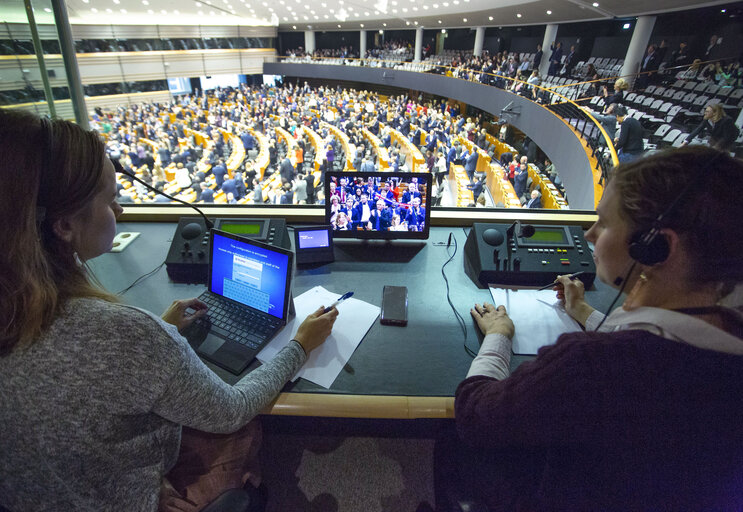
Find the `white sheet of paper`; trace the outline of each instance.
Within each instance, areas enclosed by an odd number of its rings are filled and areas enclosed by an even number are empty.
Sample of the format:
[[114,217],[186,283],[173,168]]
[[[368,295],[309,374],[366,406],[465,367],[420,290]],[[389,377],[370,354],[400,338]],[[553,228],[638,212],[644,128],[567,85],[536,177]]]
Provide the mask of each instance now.
[[[350,297],[337,306],[339,313],[330,336],[321,346],[311,352],[309,358],[292,380],[301,377],[328,389],[342,370],[365,335],[380,313],[380,307]],[[295,335],[301,322],[321,305],[328,306],[337,300],[342,293],[331,292],[318,285],[294,299],[296,317],[257,355],[257,359],[263,363],[272,359]]]
[[580,325],[570,317],[555,296],[555,290],[531,290],[527,289],[515,290],[499,288],[491,285],[490,290],[495,305],[505,305],[507,311],[515,326],[515,335],[513,339],[513,354],[530,355],[535,355],[542,346],[554,344],[561,333],[581,331]]

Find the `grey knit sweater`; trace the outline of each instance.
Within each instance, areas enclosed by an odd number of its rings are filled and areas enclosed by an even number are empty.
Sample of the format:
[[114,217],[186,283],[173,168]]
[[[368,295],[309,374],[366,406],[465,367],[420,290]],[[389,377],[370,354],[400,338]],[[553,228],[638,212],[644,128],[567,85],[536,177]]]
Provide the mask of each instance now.
[[117,510],[136,511],[156,510],[161,477],[174,465],[179,451],[181,424],[215,434],[235,431],[260,412],[307,359],[299,343],[292,342],[271,362],[259,368],[233,386],[227,385],[203,364],[176,329],[150,313],[135,308],[94,299],[72,299],[47,332],[31,346],[0,359],[0,504],[15,511],[63,510],[89,511]]

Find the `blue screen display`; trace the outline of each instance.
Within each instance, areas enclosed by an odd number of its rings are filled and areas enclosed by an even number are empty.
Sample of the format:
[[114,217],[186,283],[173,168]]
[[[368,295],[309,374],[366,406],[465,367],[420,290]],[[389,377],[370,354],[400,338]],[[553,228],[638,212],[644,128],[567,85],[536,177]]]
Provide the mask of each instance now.
[[302,231],[298,233],[299,247],[300,249],[321,248],[327,248],[329,245],[328,231],[324,229],[322,230],[318,230]]
[[212,251],[212,260],[211,291],[282,319],[286,290],[286,286],[289,273],[289,256],[219,235],[214,232]]

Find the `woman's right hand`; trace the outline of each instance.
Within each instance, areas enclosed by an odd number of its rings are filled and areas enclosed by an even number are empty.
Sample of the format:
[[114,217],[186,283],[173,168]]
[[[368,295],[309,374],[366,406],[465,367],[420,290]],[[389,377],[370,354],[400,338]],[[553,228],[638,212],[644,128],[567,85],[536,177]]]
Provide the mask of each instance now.
[[335,307],[327,313],[323,313],[324,307],[321,307],[313,313],[307,316],[300,326],[293,339],[297,341],[308,355],[314,349],[323,343],[330,334],[334,323],[338,315],[338,311]]
[[566,275],[562,275],[557,278],[558,282],[554,288],[557,293],[557,297],[563,304],[566,310],[571,317],[583,325],[594,310],[585,300],[585,292],[583,282],[579,279],[572,279]]

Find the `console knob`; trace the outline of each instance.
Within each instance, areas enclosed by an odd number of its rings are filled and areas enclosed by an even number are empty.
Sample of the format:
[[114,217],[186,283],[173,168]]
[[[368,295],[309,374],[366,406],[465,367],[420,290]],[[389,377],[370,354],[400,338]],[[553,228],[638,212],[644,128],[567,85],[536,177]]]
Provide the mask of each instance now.
[[203,231],[201,225],[197,223],[193,222],[192,223],[186,224],[181,231],[181,235],[184,239],[189,240],[196,238],[201,235]]

